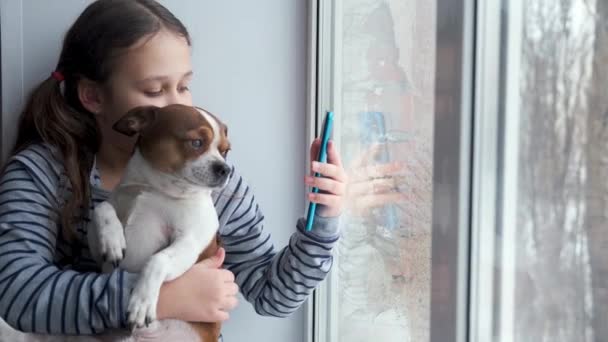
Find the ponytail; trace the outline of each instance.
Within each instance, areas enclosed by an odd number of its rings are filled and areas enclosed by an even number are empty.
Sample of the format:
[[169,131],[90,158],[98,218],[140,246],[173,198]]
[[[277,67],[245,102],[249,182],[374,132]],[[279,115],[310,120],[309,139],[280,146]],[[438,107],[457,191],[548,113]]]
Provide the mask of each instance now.
[[94,156],[99,147],[100,135],[98,131],[95,119],[91,113],[77,110],[67,102],[61,91],[64,76],[56,72],[45,80],[31,93],[24,110],[21,114],[16,141],[12,154],[16,154],[35,143],[46,143],[58,149],[61,155],[65,170],[71,186],[71,194],[61,209],[60,214],[60,220],[63,234],[69,241],[73,239],[75,235],[74,223],[81,217],[75,217],[75,213],[86,213],[89,207],[90,191],[89,178]]

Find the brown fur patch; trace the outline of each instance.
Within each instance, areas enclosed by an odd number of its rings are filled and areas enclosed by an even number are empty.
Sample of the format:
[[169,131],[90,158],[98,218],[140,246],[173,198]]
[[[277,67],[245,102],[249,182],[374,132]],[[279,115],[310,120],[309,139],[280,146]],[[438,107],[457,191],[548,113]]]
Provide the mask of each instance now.
[[[189,323],[199,336],[202,342],[214,342],[218,341],[221,330],[221,322],[210,323],[194,322]],[[214,256],[222,245],[220,235],[218,232],[216,236],[199,256],[197,262],[199,262],[210,257]]]

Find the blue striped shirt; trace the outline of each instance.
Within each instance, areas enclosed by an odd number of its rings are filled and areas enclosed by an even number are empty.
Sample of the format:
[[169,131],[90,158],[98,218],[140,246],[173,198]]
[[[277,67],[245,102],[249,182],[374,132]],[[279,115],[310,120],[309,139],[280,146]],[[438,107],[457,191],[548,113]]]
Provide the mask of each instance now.
[[[71,191],[60,157],[52,147],[40,144],[32,146],[10,158],[0,181],[0,315],[7,323],[21,331],[55,334],[93,334],[126,327],[126,310],[130,292],[138,275],[117,269],[110,273],[100,273],[88,250],[86,235],[90,219],[90,210],[106,199],[109,193],[101,188],[95,166],[91,173],[92,197],[88,215],[80,215],[76,228],[77,243],[69,244],[61,232],[59,221],[59,209]],[[338,220],[318,217],[313,232],[306,232],[304,218],[297,220],[295,231],[286,247],[278,251],[273,246],[270,235],[264,228],[264,218],[251,189],[233,167],[229,183],[224,189],[212,195],[219,218],[220,231],[226,250],[225,268],[233,272],[242,293],[260,315],[284,317],[291,314],[300,307],[312,291],[326,276],[332,265],[331,251],[338,239]]]

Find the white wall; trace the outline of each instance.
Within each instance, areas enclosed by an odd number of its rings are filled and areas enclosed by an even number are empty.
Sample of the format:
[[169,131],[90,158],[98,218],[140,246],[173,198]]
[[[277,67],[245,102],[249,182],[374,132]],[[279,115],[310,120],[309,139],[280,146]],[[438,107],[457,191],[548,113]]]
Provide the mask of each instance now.
[[[161,0],[188,27],[193,38],[193,48],[195,79],[191,87],[196,103],[220,115],[228,123],[233,149],[230,158],[239,165],[241,172],[249,181],[266,216],[266,229],[271,230],[277,248],[284,246],[295,227],[295,219],[304,213],[303,179],[305,167],[306,47],[306,1],[293,0],[237,1]],[[86,0],[41,1],[37,0],[0,0],[0,20],[2,64],[2,150],[5,157],[14,138],[15,121],[29,89],[48,76],[56,64],[64,31],[90,1]],[[233,313],[224,330],[226,341],[261,341],[294,342],[303,341],[305,317],[303,309],[286,320],[258,317],[247,302],[241,298],[241,304]]]

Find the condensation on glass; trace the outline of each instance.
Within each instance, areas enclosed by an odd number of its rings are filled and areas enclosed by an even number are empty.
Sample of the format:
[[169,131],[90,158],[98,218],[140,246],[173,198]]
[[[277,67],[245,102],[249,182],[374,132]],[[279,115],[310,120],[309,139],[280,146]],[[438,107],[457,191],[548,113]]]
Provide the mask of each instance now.
[[351,181],[342,228],[343,235],[338,248],[337,311],[337,335],[340,342],[379,341],[410,341],[423,342],[429,340],[430,317],[431,230],[433,125],[434,121],[435,1],[421,0],[342,0],[341,18],[342,22],[341,147],[345,165]]

